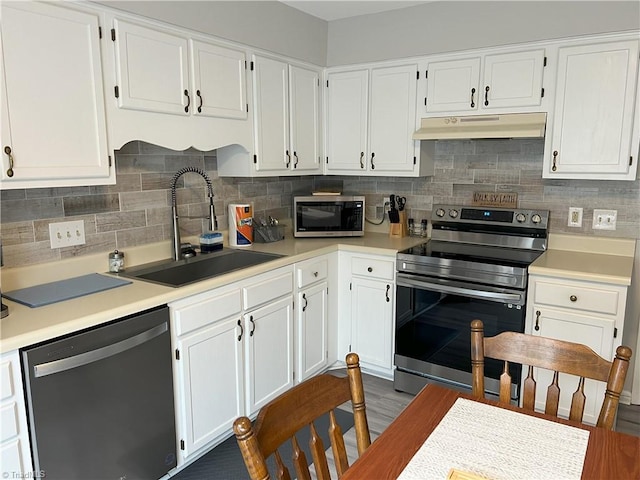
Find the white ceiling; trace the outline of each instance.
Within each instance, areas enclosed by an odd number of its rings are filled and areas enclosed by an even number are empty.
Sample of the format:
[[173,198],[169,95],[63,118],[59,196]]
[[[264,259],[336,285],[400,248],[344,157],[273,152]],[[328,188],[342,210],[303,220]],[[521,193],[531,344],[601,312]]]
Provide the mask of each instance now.
[[364,0],[354,1],[332,0],[320,0],[316,1],[310,0],[296,0],[280,1],[282,3],[324,20],[329,21],[345,18],[375,13],[404,8],[429,2],[425,1],[406,1],[402,0],[392,1],[374,1]]

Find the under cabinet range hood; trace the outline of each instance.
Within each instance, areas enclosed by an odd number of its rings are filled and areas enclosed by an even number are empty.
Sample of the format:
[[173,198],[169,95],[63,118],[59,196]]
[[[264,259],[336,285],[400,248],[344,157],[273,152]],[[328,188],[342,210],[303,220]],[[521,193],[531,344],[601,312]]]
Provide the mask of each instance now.
[[476,139],[509,138],[541,138],[545,136],[546,118],[546,113],[520,113],[518,114],[502,114],[467,116],[456,116],[425,118],[421,119],[421,127],[413,135],[414,140]]

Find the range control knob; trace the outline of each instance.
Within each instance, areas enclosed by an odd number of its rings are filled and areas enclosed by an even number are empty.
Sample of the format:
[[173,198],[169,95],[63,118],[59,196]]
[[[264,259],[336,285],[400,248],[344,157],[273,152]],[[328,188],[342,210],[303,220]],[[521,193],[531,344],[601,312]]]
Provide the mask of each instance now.
[[454,219],[458,217],[459,213],[458,210],[454,209],[451,209],[449,212],[449,216]]
[[534,214],[533,216],[532,214],[531,221],[535,224],[536,224],[540,223],[542,219],[540,215],[538,214]]
[[436,216],[440,217],[440,218],[444,217],[445,213],[445,210],[441,208],[438,208],[436,211]]
[[515,218],[518,223],[522,223],[526,221],[526,215],[522,213],[518,213]]

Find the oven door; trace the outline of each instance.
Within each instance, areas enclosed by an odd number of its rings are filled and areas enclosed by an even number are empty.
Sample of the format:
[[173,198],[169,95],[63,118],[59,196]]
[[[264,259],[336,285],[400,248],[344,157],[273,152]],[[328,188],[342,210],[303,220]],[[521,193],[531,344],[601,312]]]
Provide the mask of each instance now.
[[[473,319],[483,320],[485,336],[490,337],[506,331],[524,332],[525,312],[525,291],[501,288],[402,273],[397,273],[395,356],[396,373],[394,385],[396,389],[415,393],[427,383],[434,381],[470,391],[472,386],[470,324]],[[499,395],[499,378],[503,368],[503,362],[487,359],[485,363],[485,387],[490,395]],[[510,365],[510,373],[513,380],[512,397],[515,402],[519,397],[519,385],[521,373],[521,365]]]

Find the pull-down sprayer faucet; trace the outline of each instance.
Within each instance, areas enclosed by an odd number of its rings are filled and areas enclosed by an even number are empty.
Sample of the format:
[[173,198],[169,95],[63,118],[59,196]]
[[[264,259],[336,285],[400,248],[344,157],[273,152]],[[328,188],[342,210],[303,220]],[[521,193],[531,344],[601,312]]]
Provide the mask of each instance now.
[[[171,183],[173,240],[173,255],[175,260],[181,259],[181,246],[178,217],[176,195],[176,184],[179,178],[184,174],[190,172],[199,174],[206,182],[208,191],[209,203],[209,230],[212,231],[217,228],[217,222],[215,217],[215,213],[213,201],[213,192],[212,183],[208,175],[201,169],[194,167],[186,167],[177,171],[173,177]],[[184,218],[208,218],[203,216],[184,216]]]

